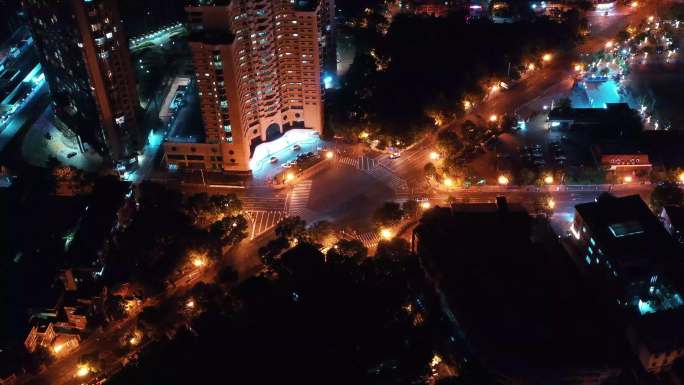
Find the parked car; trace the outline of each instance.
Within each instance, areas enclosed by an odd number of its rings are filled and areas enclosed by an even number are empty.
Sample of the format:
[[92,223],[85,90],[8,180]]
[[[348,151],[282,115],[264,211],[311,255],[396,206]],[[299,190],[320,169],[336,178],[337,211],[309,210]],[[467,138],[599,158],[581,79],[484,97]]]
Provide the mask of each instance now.
[[294,150],[292,151],[297,151],[301,150],[301,146],[298,144],[294,144],[292,148]]
[[78,154],[75,152],[71,152],[67,154],[67,158],[72,158]]
[[402,155],[398,152],[395,152],[391,153],[389,158],[392,159],[396,159],[400,157]]
[[274,164],[278,162],[278,158],[274,156],[275,157],[271,157],[270,159],[270,163]]

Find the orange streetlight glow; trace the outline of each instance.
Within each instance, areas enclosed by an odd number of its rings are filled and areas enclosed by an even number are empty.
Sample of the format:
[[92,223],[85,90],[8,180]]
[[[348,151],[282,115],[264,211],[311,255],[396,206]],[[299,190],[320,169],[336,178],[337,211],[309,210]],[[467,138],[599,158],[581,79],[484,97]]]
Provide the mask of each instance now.
[[381,237],[386,240],[390,240],[393,236],[392,232],[390,229],[384,228],[382,230],[381,228],[380,235]]
[[631,183],[633,181],[633,177],[628,175],[623,178],[624,183]]
[[498,183],[501,185],[506,185],[510,182],[509,181],[508,177],[504,175],[500,175],[498,178]]
[[547,175],[544,179],[544,183],[548,185],[552,184],[554,181],[554,179],[552,175]]
[[429,209],[431,206],[430,202],[426,201],[425,201],[421,203],[421,208],[424,209]]
[[548,203],[548,207],[551,209],[554,209],[556,204],[554,200],[551,198],[550,198],[547,203]]
[[295,177],[293,173],[289,172],[286,175],[286,181],[292,181],[294,178]]
[[334,157],[334,153],[332,151],[328,151],[327,153],[326,151],[326,158],[328,159],[332,159]]
[[496,122],[498,120],[498,116],[495,114],[491,114],[489,118],[490,122]]
[[542,60],[545,62],[549,62],[551,61],[553,57],[550,53],[547,53],[542,56]]
[[88,365],[79,365],[77,369],[76,376],[80,377],[84,377],[88,375],[90,373],[90,369]]
[[437,151],[433,151],[429,153],[429,156],[430,160],[438,160],[439,158],[439,153],[435,152]]
[[452,179],[447,177],[448,178],[445,178],[443,182],[446,187],[451,187],[453,185],[453,181]]
[[678,175],[678,179],[680,183],[684,183],[684,172],[683,172]]

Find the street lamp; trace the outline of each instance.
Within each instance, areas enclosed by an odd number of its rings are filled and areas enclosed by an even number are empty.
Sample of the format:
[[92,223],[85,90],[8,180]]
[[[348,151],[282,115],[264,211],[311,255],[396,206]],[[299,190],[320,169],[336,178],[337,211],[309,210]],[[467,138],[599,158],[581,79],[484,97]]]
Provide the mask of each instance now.
[[611,39],[610,41],[606,42],[605,45],[606,48],[612,48],[614,43],[613,42]]
[[624,183],[631,183],[633,181],[633,177],[629,175],[628,175],[623,178]]
[[574,69],[576,72],[580,72],[582,70],[582,66],[579,64],[575,64]]
[[385,240],[390,240],[393,236],[393,234],[391,230],[387,228],[383,228],[380,232],[380,236]]
[[453,186],[453,180],[451,178],[447,177],[446,177],[443,182],[446,187],[449,187]]
[[470,109],[472,107],[472,103],[468,100],[464,100],[463,103],[464,108],[466,111]]
[[64,348],[64,344],[58,344],[53,347],[53,351],[55,354],[59,354],[63,349]]
[[435,151],[431,151],[429,154],[430,161],[431,160],[438,160],[439,158],[439,153],[438,153]]
[[549,185],[553,184],[554,180],[553,176],[551,175],[547,175],[544,179],[544,183],[548,185]]
[[684,184],[684,172],[681,172],[678,176],[678,181],[683,184]]
[[634,8],[638,7],[639,3],[637,1],[633,1],[631,4],[631,7]]
[[360,133],[359,136],[360,139],[367,139],[369,137],[369,133],[368,133],[364,131]]
[[556,204],[554,200],[551,198],[549,198],[547,203],[549,208],[550,209],[554,209]]
[[550,62],[552,60],[553,56],[549,53],[545,53],[542,57],[542,61],[546,62]]
[[498,184],[502,185],[506,185],[509,184],[509,180],[507,176],[503,175],[500,175],[498,178]]
[[328,151],[326,154],[326,158],[328,159],[332,159],[334,157],[334,153],[332,151]]
[[195,256],[191,261],[193,266],[197,268],[199,268],[204,267],[207,263],[207,261],[201,256]]
[[294,174],[292,172],[288,172],[286,175],[286,181],[288,181],[288,182],[293,180],[294,178]]
[[495,114],[491,114],[489,118],[490,122],[496,122],[498,120],[498,116]]
[[193,309],[195,307],[195,303],[193,299],[189,299],[186,303],[186,308],[189,309]]
[[426,210],[430,208],[431,206],[430,202],[426,201],[423,201],[420,206],[421,206],[422,209]]
[[530,63],[530,65],[529,63],[527,67],[528,69],[529,70],[533,70],[535,69],[535,65],[534,63]]
[[90,372],[90,368],[88,365],[82,364],[84,365],[80,365],[77,367],[76,376],[79,377],[83,377],[87,376]]

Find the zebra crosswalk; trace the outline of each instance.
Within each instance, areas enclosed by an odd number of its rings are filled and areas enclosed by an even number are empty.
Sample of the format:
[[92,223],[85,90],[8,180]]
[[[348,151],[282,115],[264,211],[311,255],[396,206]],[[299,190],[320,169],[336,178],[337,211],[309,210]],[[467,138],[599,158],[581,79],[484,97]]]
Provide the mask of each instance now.
[[369,170],[376,166],[379,163],[374,159],[366,156],[354,157],[348,157],[342,156],[337,159],[339,163],[353,167],[360,170],[365,171]]
[[250,221],[251,225],[249,230],[250,232],[250,239],[253,239],[274,227],[283,219],[288,215],[284,210],[278,210],[274,211],[270,210],[250,210],[245,212]]
[[304,180],[295,185],[291,193],[290,193],[287,207],[287,211],[288,215],[293,216],[304,216],[308,211],[307,207],[309,200],[312,187],[312,180]]
[[402,178],[398,176],[382,165],[378,165],[370,170],[368,170],[368,174],[384,183],[388,184],[396,192],[404,192],[408,190],[408,183]]
[[366,248],[370,248],[377,247],[378,244],[380,240],[380,235],[376,232],[369,232],[365,233],[359,234],[353,237],[363,243]]

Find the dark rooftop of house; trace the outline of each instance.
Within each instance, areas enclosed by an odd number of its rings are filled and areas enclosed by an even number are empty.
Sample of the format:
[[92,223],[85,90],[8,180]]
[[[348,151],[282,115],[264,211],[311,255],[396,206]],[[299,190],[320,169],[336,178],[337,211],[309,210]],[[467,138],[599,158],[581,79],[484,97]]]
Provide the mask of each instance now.
[[[594,301],[595,295],[585,288],[574,266],[548,227],[534,223],[531,217],[519,206],[500,201],[498,205],[493,204],[479,205],[458,204],[448,208],[436,208],[426,213],[415,231],[418,253],[429,274],[445,296],[472,352],[485,366],[507,377],[520,377],[546,382],[556,382],[560,377],[578,370],[612,367],[618,362],[625,340],[606,317],[600,317],[607,311]],[[532,242],[533,234],[535,239],[545,239],[544,244]]]
[[625,103],[606,103],[606,108],[556,108],[550,111],[548,116],[549,120],[573,120],[577,124],[597,124],[602,122],[605,118],[607,116],[616,112],[624,112],[630,109],[629,105]]
[[684,308],[681,307],[673,310],[658,312],[640,317],[636,320],[634,326],[636,334],[642,343],[646,345],[651,352],[668,352],[679,347],[684,346],[684,331],[681,326],[684,324]]
[[592,236],[621,276],[628,280],[648,277],[661,269],[661,265],[675,258],[678,252],[676,244],[653,213],[638,195],[633,195],[624,197],[603,196],[597,202],[585,203],[576,206],[576,210],[590,231]]

